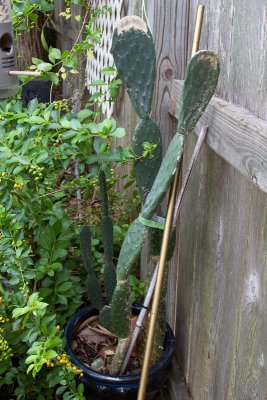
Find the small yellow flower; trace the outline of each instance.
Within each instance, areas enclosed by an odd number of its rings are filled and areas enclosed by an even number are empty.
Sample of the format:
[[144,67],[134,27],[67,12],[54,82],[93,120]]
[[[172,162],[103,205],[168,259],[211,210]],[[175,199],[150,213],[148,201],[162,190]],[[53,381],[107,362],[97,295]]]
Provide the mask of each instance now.
[[4,177],[6,176],[6,172],[2,172],[1,176]]

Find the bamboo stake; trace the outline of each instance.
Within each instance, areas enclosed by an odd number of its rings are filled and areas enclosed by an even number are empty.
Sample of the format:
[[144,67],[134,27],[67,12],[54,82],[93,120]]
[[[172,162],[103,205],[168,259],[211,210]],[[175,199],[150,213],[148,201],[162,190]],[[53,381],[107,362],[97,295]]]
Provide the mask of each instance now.
[[[178,187],[179,180],[180,168],[177,168],[171,190],[170,198],[168,206],[167,215],[164,229],[161,249],[159,261],[158,272],[152,306],[146,347],[142,370],[140,383],[137,400],[145,400],[147,382],[148,378],[150,360],[154,338],[154,334],[159,306],[161,290],[164,277],[165,268],[167,257],[169,241],[172,229],[176,195]],[[199,44],[204,10],[204,6],[200,5],[197,10],[197,14],[195,31],[192,52],[192,56],[198,48]]]
[[43,74],[41,72],[33,71],[9,71],[8,74],[12,76],[28,76],[39,77]]
[[[144,300],[143,306],[139,315],[136,322],[135,328],[132,334],[131,341],[121,368],[120,374],[123,375],[127,366],[132,352],[135,345],[141,329],[145,317],[153,295],[158,273],[159,262],[157,262],[146,296]],[[175,208],[173,219],[173,225],[176,225],[180,209],[185,192],[196,161],[200,152],[203,143],[204,143],[207,134],[208,128],[203,126],[199,135],[192,157],[189,164],[188,169],[182,184],[179,194],[176,199]]]

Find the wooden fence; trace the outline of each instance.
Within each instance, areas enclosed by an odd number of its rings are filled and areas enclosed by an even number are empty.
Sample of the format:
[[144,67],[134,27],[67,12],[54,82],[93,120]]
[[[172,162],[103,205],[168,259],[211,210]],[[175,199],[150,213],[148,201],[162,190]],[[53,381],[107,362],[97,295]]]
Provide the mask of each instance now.
[[[202,122],[209,126],[207,141],[202,150],[184,200],[178,226],[178,238],[175,256],[170,264],[170,279],[168,295],[168,318],[176,333],[176,359],[184,377],[190,395],[185,393],[184,388],[174,379],[170,388],[173,399],[216,400],[267,400],[267,184],[267,6],[265,0],[254,2],[247,0],[202,0],[206,7],[201,46],[217,52],[221,62],[221,73],[216,96],[211,103],[195,133],[199,132]],[[192,41],[192,35],[197,4],[196,0],[157,0],[144,2],[156,47],[158,68],[153,109],[153,116],[160,126],[166,148],[175,131],[178,104],[183,83],[173,79],[183,79],[184,71]],[[137,120],[126,96],[123,92],[116,116],[131,134]],[[142,14],[142,1],[124,0],[122,15]],[[196,141],[196,136],[193,132],[186,139],[183,170],[185,171]],[[172,374],[173,379],[178,375],[176,368]]]

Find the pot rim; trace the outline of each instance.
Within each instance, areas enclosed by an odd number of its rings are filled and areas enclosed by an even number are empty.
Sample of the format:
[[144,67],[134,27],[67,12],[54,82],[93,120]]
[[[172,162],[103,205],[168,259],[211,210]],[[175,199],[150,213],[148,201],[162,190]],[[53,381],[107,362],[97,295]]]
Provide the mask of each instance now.
[[[79,369],[83,370],[89,378],[99,381],[109,383],[115,382],[116,384],[119,380],[122,383],[128,384],[130,382],[135,382],[140,380],[141,374],[136,374],[120,375],[114,376],[98,372],[88,367],[77,358],[71,347],[71,340],[73,332],[75,327],[82,319],[86,319],[87,316],[90,311],[98,313],[98,310],[92,306],[88,306],[81,309],[72,317],[71,317],[67,323],[64,334],[66,339],[66,351],[69,355],[72,361]],[[158,362],[150,368],[149,373],[149,380],[161,369],[169,364],[173,354],[174,350],[174,336],[171,328],[167,322],[166,327],[165,348],[162,356]],[[134,311],[140,311],[141,307],[132,307]]]

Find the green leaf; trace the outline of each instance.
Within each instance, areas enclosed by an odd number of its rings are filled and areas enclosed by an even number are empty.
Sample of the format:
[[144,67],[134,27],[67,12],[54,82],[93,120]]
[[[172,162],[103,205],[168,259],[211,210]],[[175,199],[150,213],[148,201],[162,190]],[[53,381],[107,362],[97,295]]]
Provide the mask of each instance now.
[[38,157],[36,159],[36,163],[38,164],[43,162],[48,159],[49,155],[48,154],[45,150],[41,150],[39,153]]
[[68,59],[63,61],[63,65],[64,67],[73,68],[76,64],[76,60],[72,59]]
[[62,137],[65,141],[66,140],[73,137],[77,135],[77,134],[78,133],[73,130],[67,130],[69,131],[65,131],[62,135]]
[[92,81],[89,85],[90,86],[101,86],[106,85],[106,82],[103,80],[96,80]]
[[117,70],[113,67],[108,66],[108,67],[103,68],[101,71],[102,74],[107,75],[113,75],[116,71]]
[[34,64],[38,66],[40,64],[44,62],[40,59],[38,58],[37,58],[32,58],[33,65]]
[[25,165],[29,165],[30,163],[29,159],[25,157],[19,156],[14,156],[10,158],[6,161],[7,164],[18,163]]
[[57,85],[59,82],[59,78],[56,73],[52,72],[48,72],[46,75],[46,76],[53,84]]
[[48,350],[50,351],[47,351],[45,355],[45,359],[48,360],[56,357],[58,354],[57,352],[53,350]]
[[66,58],[70,53],[70,51],[68,50],[64,50],[62,54],[62,58]]
[[79,111],[77,115],[77,116],[79,120],[83,120],[89,117],[93,114],[93,111],[86,109],[82,109],[84,110]]
[[64,394],[64,392],[67,388],[67,386],[59,386],[61,387],[57,388],[56,393],[57,395],[61,395],[63,392]]
[[84,385],[81,383],[80,383],[77,388],[77,389],[79,396],[83,396],[84,392]]
[[27,374],[35,367],[34,364],[32,364],[28,367],[27,372]]
[[41,63],[37,65],[37,69],[42,72],[46,72],[51,71],[51,70],[53,67],[53,65],[49,63],[41,62],[43,63]]
[[13,174],[15,175],[19,173],[23,170],[24,170],[25,166],[24,168],[24,165],[20,165],[18,166],[13,170]]
[[62,283],[58,288],[59,293],[60,292],[64,292],[70,289],[72,285],[72,282],[66,282]]
[[13,318],[15,318],[15,319],[23,315],[24,315],[30,311],[30,309],[27,305],[26,307],[20,308],[15,308],[12,313]]
[[62,57],[61,51],[59,49],[55,48],[50,47],[52,48],[49,49],[49,53],[48,57],[50,61],[54,63],[55,60],[60,60]]
[[76,120],[78,119],[73,119],[70,121],[70,125],[73,130],[79,130],[81,129],[81,125],[80,121]]
[[29,115],[32,115],[37,108],[39,103],[38,104],[38,100],[36,98],[34,99],[33,99],[29,102],[27,107],[29,112]]
[[67,300],[66,296],[59,294],[57,295],[59,303],[62,304],[66,305],[68,304],[68,300]]
[[26,358],[25,363],[28,364],[29,364],[36,360],[38,356],[35,354],[34,355],[30,355],[30,356]]
[[28,118],[27,122],[31,124],[41,124],[45,123],[45,119],[41,117],[37,116],[32,116]]
[[114,131],[110,133],[109,132],[109,136],[120,138],[124,137],[126,133],[124,128],[116,128],[115,131]]

